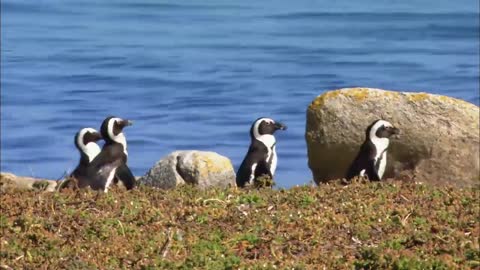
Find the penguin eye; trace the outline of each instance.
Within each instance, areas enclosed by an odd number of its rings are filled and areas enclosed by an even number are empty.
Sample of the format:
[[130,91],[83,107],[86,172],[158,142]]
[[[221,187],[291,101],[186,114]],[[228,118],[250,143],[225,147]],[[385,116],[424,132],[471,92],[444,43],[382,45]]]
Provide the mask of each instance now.
[[113,125],[113,127],[114,129],[118,127],[119,126],[119,122],[116,120],[114,120]]

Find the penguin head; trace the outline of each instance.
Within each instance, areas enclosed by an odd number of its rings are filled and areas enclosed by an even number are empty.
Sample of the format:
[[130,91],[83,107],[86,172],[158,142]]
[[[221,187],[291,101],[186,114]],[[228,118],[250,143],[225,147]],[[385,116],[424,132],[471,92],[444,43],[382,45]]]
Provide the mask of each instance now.
[[132,121],[120,118],[113,116],[108,116],[103,122],[101,126],[101,133],[106,143],[114,143],[114,142],[123,144],[126,149],[126,141],[125,137],[123,133],[123,129],[124,127],[132,125]]
[[287,126],[279,122],[277,122],[270,118],[262,117],[254,121],[254,122],[251,127],[250,134],[251,138],[254,139],[258,139],[266,135],[272,135],[278,130],[286,130]]
[[102,138],[101,134],[96,130],[92,128],[84,128],[76,133],[74,141],[76,147],[79,151],[87,156],[90,163],[96,155],[100,152],[100,148],[96,142]]
[[380,119],[373,122],[373,123],[369,125],[366,131],[366,137],[372,141],[373,142],[381,140],[388,140],[391,136],[395,134],[399,134],[399,129],[393,126],[390,122]]

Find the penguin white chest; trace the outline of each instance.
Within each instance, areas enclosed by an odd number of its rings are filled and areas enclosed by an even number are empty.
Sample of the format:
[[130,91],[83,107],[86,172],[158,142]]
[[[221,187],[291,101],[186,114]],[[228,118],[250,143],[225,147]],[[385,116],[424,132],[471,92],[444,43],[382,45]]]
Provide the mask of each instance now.
[[267,150],[266,161],[266,162],[269,166],[270,172],[273,176],[275,172],[277,165],[276,143],[275,137],[272,135],[263,135],[259,137],[256,139],[263,143]]
[[276,169],[278,160],[276,151],[276,147],[275,145],[270,149],[269,150],[269,156],[267,160],[271,160],[270,165],[270,171],[272,175],[273,176],[274,176]]
[[107,193],[108,191],[109,186],[110,186],[113,181],[117,168],[114,168],[109,174],[106,180],[105,186],[104,188],[104,192]]
[[382,179],[383,175],[384,174],[387,163],[387,151],[385,151],[379,156],[381,157],[377,158],[376,162],[379,162],[379,166],[378,171],[377,173],[380,179]]
[[95,143],[94,142],[90,142],[83,147],[82,147],[84,152],[88,157],[89,158],[89,162],[92,162],[93,160],[101,151],[100,147]]
[[254,163],[251,168],[250,176],[249,177],[249,181],[247,181],[251,184],[253,184],[253,182],[255,178],[255,172],[257,165],[257,163]]
[[380,179],[382,179],[383,175],[384,174],[387,162],[387,157],[386,159],[387,153],[387,149],[389,145],[389,140],[386,138],[377,138],[377,136],[374,140],[373,138],[372,141],[375,146],[376,153],[374,161],[375,161],[375,167],[378,168],[377,174]]

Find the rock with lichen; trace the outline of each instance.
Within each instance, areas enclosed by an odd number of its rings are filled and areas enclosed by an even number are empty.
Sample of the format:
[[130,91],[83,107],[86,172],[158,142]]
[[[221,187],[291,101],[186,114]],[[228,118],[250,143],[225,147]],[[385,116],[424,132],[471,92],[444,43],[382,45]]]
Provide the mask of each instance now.
[[309,166],[317,183],[343,177],[365,137],[365,128],[373,121],[380,118],[387,120],[400,129],[400,135],[390,141],[387,170],[384,177],[414,179],[434,184],[451,184],[459,186],[470,186],[479,182],[479,156],[479,106],[453,98],[434,94],[398,92],[367,88],[348,88],[327,92],[317,97],[307,109],[306,139],[308,151]]
[[139,182],[146,185],[166,189],[173,188],[180,185],[187,184],[191,184],[203,188],[215,186],[220,187],[235,186],[235,174],[233,166],[231,162],[228,158],[213,152],[199,151],[191,150],[189,151],[176,151],[166,156],[156,163],[144,176],[139,179]]
[[0,190],[4,191],[13,189],[28,190],[50,191],[54,191],[57,185],[57,181],[44,179],[40,179],[29,177],[18,176],[11,173],[6,173],[2,172],[0,175]]

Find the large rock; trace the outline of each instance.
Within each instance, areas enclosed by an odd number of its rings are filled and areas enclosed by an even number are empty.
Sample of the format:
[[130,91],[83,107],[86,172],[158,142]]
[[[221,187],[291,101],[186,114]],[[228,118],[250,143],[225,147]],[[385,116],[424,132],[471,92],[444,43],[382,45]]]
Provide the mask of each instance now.
[[10,173],[6,173],[2,172],[0,175],[0,188],[2,191],[18,189],[28,190],[32,190],[49,191],[49,192],[54,191],[57,185],[57,181],[44,179],[40,179],[29,177],[16,176],[16,175]]
[[167,189],[188,183],[203,188],[213,186],[225,187],[230,186],[235,186],[235,174],[232,163],[229,159],[214,152],[193,151],[176,151],[163,158],[158,162],[148,171],[146,175],[140,178],[139,182],[147,185]]
[[400,129],[400,137],[391,139],[387,169],[384,177],[409,178],[434,184],[451,184],[459,186],[469,186],[480,182],[479,139],[479,107],[470,103],[449,97],[424,93],[407,93],[365,88],[352,88],[326,92],[315,99],[310,105],[307,111],[306,138],[308,150],[309,166],[317,183],[344,177],[347,169],[357,152],[365,137],[365,128],[378,117],[389,121]]

